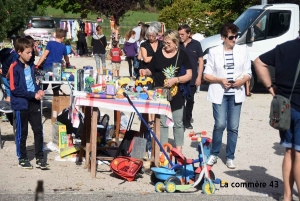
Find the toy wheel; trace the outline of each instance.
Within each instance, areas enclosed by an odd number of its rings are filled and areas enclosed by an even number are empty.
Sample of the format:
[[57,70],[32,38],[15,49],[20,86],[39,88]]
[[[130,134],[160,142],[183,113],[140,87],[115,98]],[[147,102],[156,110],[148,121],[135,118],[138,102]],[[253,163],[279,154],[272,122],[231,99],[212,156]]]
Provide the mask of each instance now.
[[160,193],[164,192],[165,188],[165,185],[161,182],[157,182],[155,186],[155,191]]
[[181,181],[178,177],[174,176],[169,177],[164,183],[165,185],[169,182],[172,182],[176,185],[181,185]]
[[162,181],[156,177],[154,172],[152,172],[150,176],[150,179],[152,184],[156,184],[158,182],[164,182]]
[[[213,180],[215,180],[215,175],[213,171],[211,170],[209,170],[210,179]],[[204,178],[202,178],[200,182],[197,186],[196,188],[201,189],[204,183]],[[195,181],[197,181],[199,177],[200,174],[196,174],[195,177]]]
[[165,190],[169,193],[174,193],[176,190],[176,186],[174,182],[168,182],[165,187]]
[[211,182],[205,181],[202,187],[202,192],[205,194],[214,194],[216,189],[215,184]]

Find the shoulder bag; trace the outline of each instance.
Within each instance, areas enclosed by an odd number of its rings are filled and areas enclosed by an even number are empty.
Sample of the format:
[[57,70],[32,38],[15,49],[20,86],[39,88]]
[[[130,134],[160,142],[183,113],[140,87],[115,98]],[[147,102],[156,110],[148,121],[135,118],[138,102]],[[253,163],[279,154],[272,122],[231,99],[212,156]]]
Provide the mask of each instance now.
[[100,40],[102,39],[97,36],[97,38],[98,38],[100,43],[101,43],[105,50],[105,55],[106,57],[108,53],[108,49],[107,51],[105,46],[104,48],[104,45],[102,41]]
[[299,74],[300,68],[300,59],[297,68],[293,86],[292,89],[289,99],[288,99],[283,96],[279,95],[275,95],[271,103],[270,115],[269,116],[270,120],[269,123],[272,128],[282,131],[288,130],[290,128],[291,118],[291,109],[290,102],[295,85]]

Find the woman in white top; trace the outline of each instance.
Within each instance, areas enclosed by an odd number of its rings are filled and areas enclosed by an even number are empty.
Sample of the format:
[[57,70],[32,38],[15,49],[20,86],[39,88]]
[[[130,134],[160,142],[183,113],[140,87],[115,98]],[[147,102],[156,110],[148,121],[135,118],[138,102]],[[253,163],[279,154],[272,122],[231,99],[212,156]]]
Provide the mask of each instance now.
[[209,165],[214,165],[217,161],[222,142],[223,131],[227,128],[227,136],[226,155],[227,159],[226,164],[228,168],[233,169],[236,167],[233,163],[237,141],[241,107],[246,96],[244,85],[252,77],[251,68],[251,64],[246,45],[235,45],[238,31],[238,27],[230,22],[222,26],[220,30],[221,37],[223,41],[223,44],[209,50],[209,54],[204,72],[204,79],[210,83],[207,97],[208,101],[212,102],[213,110],[213,114],[215,122],[213,132],[212,146],[211,153],[207,163]]

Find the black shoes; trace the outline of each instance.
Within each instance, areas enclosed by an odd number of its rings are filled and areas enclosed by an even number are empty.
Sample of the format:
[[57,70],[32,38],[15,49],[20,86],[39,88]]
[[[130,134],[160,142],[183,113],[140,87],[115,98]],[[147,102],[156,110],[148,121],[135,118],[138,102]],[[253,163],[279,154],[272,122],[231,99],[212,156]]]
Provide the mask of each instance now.
[[186,129],[193,129],[193,125],[192,127],[191,123],[187,123],[185,126]]
[[36,159],[36,168],[40,168],[41,170],[45,170],[49,168],[50,166],[50,165],[46,163],[45,159]]
[[24,169],[33,169],[33,167],[30,163],[28,159],[20,159],[19,162],[18,166]]

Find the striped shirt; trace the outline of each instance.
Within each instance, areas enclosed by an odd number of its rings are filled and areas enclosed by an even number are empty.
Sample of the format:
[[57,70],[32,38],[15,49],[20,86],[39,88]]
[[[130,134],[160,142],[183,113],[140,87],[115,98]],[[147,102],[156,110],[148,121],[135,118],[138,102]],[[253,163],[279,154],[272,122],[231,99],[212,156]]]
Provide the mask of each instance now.
[[[230,51],[225,51],[224,54],[225,63],[224,67],[226,72],[226,76],[227,80],[234,80],[234,65],[233,52],[232,50]],[[228,88],[230,89],[225,89],[224,94],[225,95],[235,95],[235,91],[234,88]]]

